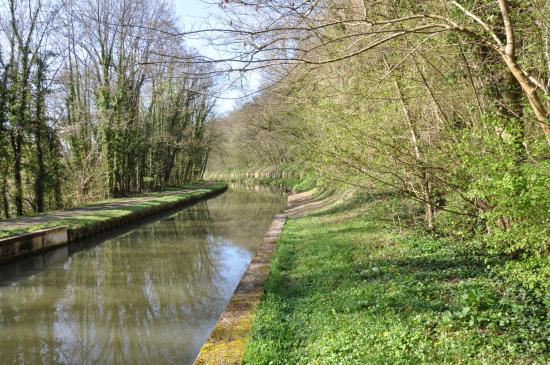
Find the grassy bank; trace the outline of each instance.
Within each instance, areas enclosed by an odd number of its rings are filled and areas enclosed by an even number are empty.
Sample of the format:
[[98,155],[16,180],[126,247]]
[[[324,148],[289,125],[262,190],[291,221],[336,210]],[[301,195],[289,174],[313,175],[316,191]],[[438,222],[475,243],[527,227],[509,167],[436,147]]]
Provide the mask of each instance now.
[[[544,278],[548,273],[548,258],[540,258],[533,264],[508,260],[488,254],[479,244],[449,241],[416,234],[397,227],[411,218],[407,207],[399,206],[399,199],[381,195],[377,197],[361,196],[309,217],[288,220],[274,257],[264,299],[258,311],[245,355],[246,364],[488,364],[548,364],[548,293]],[[535,276],[532,287],[516,277]]]
[[[64,211],[56,212],[50,214],[46,213],[42,216],[54,215],[54,219],[50,219],[46,222],[37,224],[15,225],[11,226],[8,224],[4,227],[0,228],[0,238],[57,226],[66,226],[70,229],[76,229],[100,222],[107,221],[114,218],[123,217],[149,208],[173,203],[201,196],[211,192],[223,189],[227,187],[227,183],[219,182],[217,183],[201,184],[191,185],[179,188],[170,189],[166,191],[133,196],[129,198],[111,199],[98,202],[79,208],[75,208]],[[130,200],[130,204],[118,205],[118,203],[124,203]],[[39,215],[30,218],[39,218]],[[24,220],[25,216],[20,218]]]

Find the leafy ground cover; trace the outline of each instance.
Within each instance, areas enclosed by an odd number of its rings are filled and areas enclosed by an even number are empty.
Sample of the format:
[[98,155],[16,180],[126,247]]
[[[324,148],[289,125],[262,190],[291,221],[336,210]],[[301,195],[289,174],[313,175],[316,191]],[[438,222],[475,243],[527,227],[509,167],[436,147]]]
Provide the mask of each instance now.
[[[9,221],[5,222],[0,228],[0,238],[18,234],[31,232],[42,229],[58,226],[67,226],[71,229],[79,228],[91,224],[111,219],[116,217],[120,217],[152,207],[166,204],[203,195],[214,190],[218,190],[226,186],[226,183],[211,183],[207,185],[190,185],[166,190],[162,192],[154,192],[141,195],[136,195],[129,198],[111,199],[98,202],[80,208],[29,217],[29,224],[20,225],[20,224],[9,225]],[[40,221],[41,216],[46,218],[43,223],[34,224],[33,221]],[[25,220],[25,216],[19,219]],[[184,190],[189,188],[189,192]]]
[[245,354],[244,364],[549,364],[548,288],[549,266],[548,257],[514,260],[490,254],[480,244],[473,242],[457,242],[396,229],[396,221],[403,222],[411,218],[408,207],[399,207],[398,200],[382,194],[378,196],[358,195],[353,199],[311,216],[288,220],[273,260],[264,298],[259,308]]

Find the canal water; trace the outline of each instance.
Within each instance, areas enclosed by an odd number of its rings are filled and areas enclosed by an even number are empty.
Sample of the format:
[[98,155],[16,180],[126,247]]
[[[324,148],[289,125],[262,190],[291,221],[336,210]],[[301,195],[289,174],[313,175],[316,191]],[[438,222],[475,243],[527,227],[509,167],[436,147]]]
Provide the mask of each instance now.
[[16,264],[0,267],[0,364],[191,364],[216,323],[275,215],[284,209],[286,198],[281,192],[253,191],[236,187],[221,195],[159,219],[142,223],[106,238],[86,241],[77,246],[66,247]]

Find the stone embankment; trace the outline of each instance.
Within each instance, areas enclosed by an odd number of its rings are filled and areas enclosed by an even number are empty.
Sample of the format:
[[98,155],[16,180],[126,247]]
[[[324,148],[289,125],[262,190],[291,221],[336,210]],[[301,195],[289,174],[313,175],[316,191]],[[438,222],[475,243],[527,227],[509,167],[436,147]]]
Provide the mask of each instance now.
[[305,175],[304,172],[286,171],[246,171],[242,172],[213,173],[205,173],[204,178],[208,180],[219,180],[235,182],[238,181],[244,181],[254,179],[303,179]]

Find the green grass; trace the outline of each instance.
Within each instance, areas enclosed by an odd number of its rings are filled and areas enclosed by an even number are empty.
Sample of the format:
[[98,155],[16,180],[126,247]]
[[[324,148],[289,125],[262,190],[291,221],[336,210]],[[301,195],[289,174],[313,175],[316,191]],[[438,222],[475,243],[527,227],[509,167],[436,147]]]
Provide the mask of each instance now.
[[288,220],[274,256],[264,299],[259,308],[245,353],[244,364],[524,364],[548,364],[548,306],[531,300],[528,291],[512,290],[497,274],[506,264],[502,258],[487,255],[477,244],[460,243],[407,233],[397,233],[390,217],[396,211],[406,217],[406,209],[388,211],[389,196],[358,196],[325,212],[307,217]]
[[317,184],[317,180],[315,176],[311,175],[307,175],[303,180],[297,182],[293,187],[293,191],[297,193],[299,193],[314,189],[315,188]]
[[[164,192],[155,192],[133,197],[142,197],[147,199],[135,204],[117,208],[111,208],[92,210],[88,213],[65,217],[52,221],[41,224],[34,224],[21,227],[10,227],[6,229],[0,229],[0,238],[6,237],[18,234],[33,232],[42,229],[60,226],[66,226],[71,229],[75,229],[99,222],[106,221],[113,218],[120,217],[152,207],[167,204],[194,197],[200,196],[211,191],[220,189],[228,185],[225,183],[214,183],[207,187],[199,185],[194,187],[190,185],[185,187],[169,189],[164,191],[174,191],[174,194],[162,195]],[[125,198],[104,200],[85,206],[92,208],[96,207],[101,208],[101,206],[106,204],[115,203],[119,200],[125,201]],[[192,188],[195,190],[189,192],[177,193],[181,188]],[[68,209],[67,213],[71,213]]]

